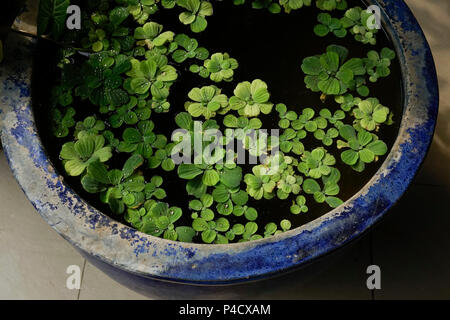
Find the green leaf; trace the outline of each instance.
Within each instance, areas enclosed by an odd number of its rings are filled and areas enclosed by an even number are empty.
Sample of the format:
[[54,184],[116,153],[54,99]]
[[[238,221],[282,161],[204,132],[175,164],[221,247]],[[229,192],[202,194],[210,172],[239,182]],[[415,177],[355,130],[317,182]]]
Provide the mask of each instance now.
[[202,181],[207,186],[214,186],[219,182],[220,178],[220,177],[217,171],[212,169],[210,170],[206,170],[204,173]]
[[143,165],[144,161],[144,159],[141,155],[137,154],[136,155],[132,155],[125,163],[122,172],[123,170],[123,175],[125,179],[129,177],[134,173],[136,169]]
[[220,181],[226,186],[231,189],[233,189],[239,186],[241,182],[242,178],[242,168],[240,167],[236,167],[232,169],[224,168],[224,169],[220,176]]
[[380,140],[376,140],[367,145],[367,147],[366,148],[373,152],[375,155],[380,156],[385,155],[387,152],[387,146],[384,142]]
[[58,39],[63,33],[66,27],[66,23],[67,9],[70,4],[70,0],[41,0],[39,3],[39,7],[37,24],[37,28],[38,36],[41,36],[47,32],[50,27],[51,31],[54,37]]
[[217,235],[217,232],[214,230],[207,230],[201,233],[203,234],[201,235],[202,239],[205,243],[212,243],[215,239]]
[[343,162],[349,165],[353,165],[356,164],[359,158],[358,152],[357,152],[353,150],[347,150],[341,153],[341,158]]
[[319,74],[322,69],[321,62],[320,64],[320,59],[317,57],[309,57],[304,59],[302,64],[301,68],[303,71],[305,73],[309,75],[319,75]]
[[327,197],[325,201],[331,208],[336,208],[344,203],[342,200],[336,197]]
[[257,211],[253,208],[248,208],[245,212],[245,214],[244,214],[247,220],[251,221],[255,221],[256,220],[258,216]]
[[204,231],[209,230],[209,226],[207,221],[202,218],[198,218],[193,221],[192,226],[194,230],[200,232]]
[[179,226],[181,227],[177,227],[175,230],[178,236],[178,240],[182,242],[186,242],[191,243],[193,240],[194,235],[195,237],[195,231],[193,228],[184,226]]
[[203,171],[195,165],[193,164],[180,164],[178,168],[178,174],[180,178],[184,179],[191,180],[203,173]]
[[320,191],[321,189],[319,185],[315,180],[311,179],[306,179],[303,183],[303,189],[306,193],[310,194],[314,194],[316,192]]

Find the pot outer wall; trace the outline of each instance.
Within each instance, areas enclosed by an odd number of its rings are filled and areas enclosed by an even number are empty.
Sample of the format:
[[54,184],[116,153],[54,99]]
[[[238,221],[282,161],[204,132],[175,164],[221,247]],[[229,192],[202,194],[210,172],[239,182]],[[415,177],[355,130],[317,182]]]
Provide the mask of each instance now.
[[[207,245],[178,243],[148,236],[115,221],[90,206],[68,187],[49,161],[37,134],[33,116],[31,96],[31,80],[33,53],[36,47],[34,40],[12,34],[8,40],[5,54],[6,60],[0,68],[0,118],[1,138],[10,167],[25,193],[36,209],[51,227],[83,253],[92,262],[118,281],[143,293],[173,296],[174,287],[180,287],[165,281],[181,284],[212,285],[235,284],[265,278],[306,265],[356,239],[383,216],[403,194],[414,177],[425,157],[433,136],[438,109],[438,88],[435,66],[428,44],[418,23],[405,3],[399,0],[366,1],[381,6],[384,26],[394,44],[402,69],[404,97],[404,111],[399,135],[390,153],[378,172],[362,190],[343,205],[309,224],[274,237],[247,243],[227,245]],[[196,288],[185,290],[187,296],[209,294],[210,288]]]

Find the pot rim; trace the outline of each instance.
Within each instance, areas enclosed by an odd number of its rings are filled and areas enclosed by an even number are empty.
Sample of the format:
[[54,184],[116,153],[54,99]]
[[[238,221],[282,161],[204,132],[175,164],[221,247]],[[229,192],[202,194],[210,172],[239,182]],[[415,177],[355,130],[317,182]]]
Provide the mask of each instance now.
[[35,42],[21,36],[8,39],[12,51],[4,56],[15,58],[4,63],[4,68],[0,69],[0,81],[4,84],[0,89],[0,99],[1,138],[10,167],[26,195],[43,218],[63,237],[76,247],[92,256],[127,272],[150,278],[181,283],[211,285],[236,283],[262,278],[303,265],[336,249],[358,237],[381,218],[405,192],[424,159],[432,140],[438,111],[438,87],[435,66],[429,46],[419,25],[404,1],[392,0],[370,0],[370,4],[381,5],[384,26],[393,42],[402,70],[404,98],[404,111],[398,136],[390,152],[381,167],[368,183],[356,194],[342,205],[310,223],[279,235],[251,242],[223,245],[192,244],[175,242],[147,235],[114,220],[89,205],[70,188],[56,171],[47,157],[37,132],[31,107],[31,57]]

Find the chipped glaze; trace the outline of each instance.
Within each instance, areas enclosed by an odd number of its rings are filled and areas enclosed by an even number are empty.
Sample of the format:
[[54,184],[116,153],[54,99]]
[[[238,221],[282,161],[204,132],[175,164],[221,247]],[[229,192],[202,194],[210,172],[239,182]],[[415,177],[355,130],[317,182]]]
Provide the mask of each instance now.
[[39,213],[58,233],[85,254],[128,273],[153,279],[168,280],[172,282],[196,284],[229,284],[262,278],[301,266],[348,243],[359,236],[381,218],[404,193],[423,161],[432,139],[438,110],[438,88],[434,62],[427,42],[416,20],[404,2],[399,0],[373,0],[368,3],[378,3],[384,8],[383,19],[386,29],[393,41],[401,64],[404,89],[404,111],[399,135],[393,148],[378,172],[364,188],[340,207],[301,227],[271,238],[245,243],[222,245],[188,244],[169,241],[144,234],[117,222],[90,206],[69,187],[55,170],[46,155],[37,133],[33,117],[30,84],[32,68],[32,57],[36,42],[21,36],[11,36],[7,44],[6,60],[0,68],[0,123],[2,143],[11,169],[26,195]]

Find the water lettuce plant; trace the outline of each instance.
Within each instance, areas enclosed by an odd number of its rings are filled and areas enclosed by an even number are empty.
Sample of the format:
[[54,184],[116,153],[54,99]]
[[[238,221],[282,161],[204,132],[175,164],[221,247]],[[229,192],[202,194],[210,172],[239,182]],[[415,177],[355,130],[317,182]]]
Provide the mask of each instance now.
[[378,29],[370,27],[368,21],[374,14],[365,10],[360,7],[354,7],[347,10],[344,15],[341,19],[341,23],[344,29],[349,29],[354,36],[355,40],[364,43],[362,44],[367,44],[376,45],[376,38],[375,36],[378,31]]
[[338,149],[347,149],[341,153],[341,158],[344,163],[351,166],[356,171],[362,172],[365,168],[366,164],[376,161],[378,157],[387,153],[387,145],[382,141],[374,137],[374,135],[362,129],[358,133],[351,125],[344,125],[339,128],[340,136],[346,141],[338,140]]
[[239,115],[247,117],[257,117],[261,113],[265,114],[269,114],[272,110],[273,104],[269,102],[270,96],[267,85],[264,81],[257,79],[250,83],[249,81],[239,83],[234,91],[234,95],[229,100],[230,108],[238,111]]
[[356,83],[356,77],[366,75],[366,70],[362,59],[354,58],[347,60],[348,52],[346,48],[338,46],[329,46],[323,55],[309,57],[304,59],[301,68],[306,75],[304,80],[307,87],[314,92],[321,92],[325,95],[343,95],[349,90],[355,87]]
[[319,24],[314,27],[314,32],[317,36],[321,37],[325,36],[332,32],[336,37],[340,38],[344,38],[347,34],[347,30],[343,26],[340,20],[336,18],[332,18],[330,14],[326,13],[320,13],[317,19]]
[[194,117],[198,117],[203,116],[205,119],[209,119],[217,114],[215,113],[223,114],[228,111],[228,99],[226,95],[222,94],[220,89],[214,86],[208,86],[200,88],[194,88],[189,92],[188,96],[193,101],[186,102],[185,107],[186,111]]
[[195,0],[177,0],[176,3],[179,7],[180,6],[186,10],[179,15],[179,19],[182,23],[186,25],[190,25],[191,31],[197,33],[205,30],[207,26],[207,21],[205,17],[213,15],[213,7],[209,1]]

